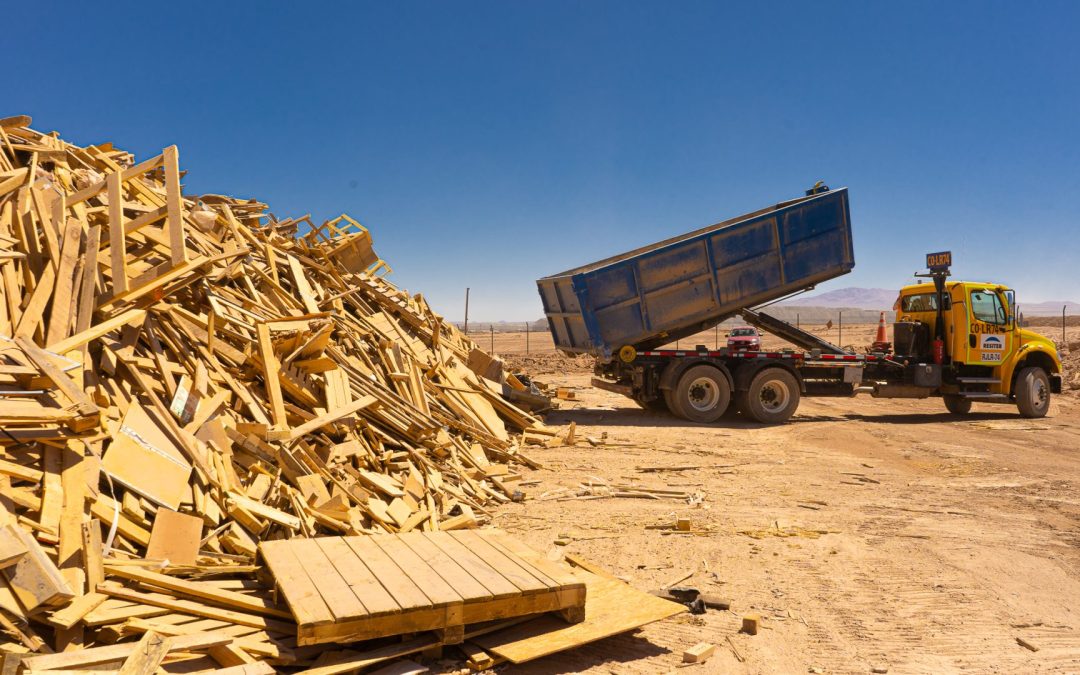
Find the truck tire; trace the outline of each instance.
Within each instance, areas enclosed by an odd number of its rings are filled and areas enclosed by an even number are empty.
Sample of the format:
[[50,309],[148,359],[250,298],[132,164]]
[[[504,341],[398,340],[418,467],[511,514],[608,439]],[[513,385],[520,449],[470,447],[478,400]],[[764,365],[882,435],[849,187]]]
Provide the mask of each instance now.
[[703,364],[689,367],[680,377],[675,387],[665,392],[665,400],[670,411],[682,418],[692,422],[707,423],[714,422],[722,416],[730,404],[731,394],[729,382],[720,370],[710,365]]
[[787,422],[797,409],[801,398],[799,385],[794,375],[784,368],[771,367],[764,369],[754,376],[745,392],[740,392],[739,403],[743,413],[759,423],[776,424]]
[[953,394],[944,394],[943,399],[946,407],[949,412],[955,415],[963,415],[969,413],[972,407],[972,400],[962,396]]
[[1016,401],[1020,414],[1026,418],[1040,418],[1045,416],[1048,410],[1050,401],[1050,386],[1049,379],[1045,371],[1039,367],[1026,367],[1021,370],[1015,380],[1014,390]]

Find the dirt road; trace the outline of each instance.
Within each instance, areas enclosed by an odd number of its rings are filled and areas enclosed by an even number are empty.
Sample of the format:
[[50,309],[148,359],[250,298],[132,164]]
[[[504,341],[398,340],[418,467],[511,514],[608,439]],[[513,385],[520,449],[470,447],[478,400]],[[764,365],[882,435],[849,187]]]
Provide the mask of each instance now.
[[[1018,672],[1080,672],[1080,397],[1057,397],[1047,419],[1025,420],[1010,406],[976,405],[973,414],[962,418],[947,415],[940,400],[807,399],[789,425],[763,427],[732,416],[713,426],[697,425],[639,408],[622,397],[588,387],[589,374],[572,360],[560,360],[543,381],[578,388],[581,399],[548,416],[549,425],[577,424],[578,438],[608,436],[605,444],[533,450],[546,469],[528,474],[530,501],[498,509],[495,522],[546,551],[564,534],[572,541],[564,549],[597,562],[642,589],[654,589],[692,572],[683,583],[732,599],[732,610],[680,617],[509,672],[666,672],[677,667],[683,650],[702,640],[717,644],[717,655],[693,671],[725,673],[867,673],[885,667],[889,673]],[[704,495],[698,507],[680,501],[621,498],[565,499],[590,482],[598,493],[607,485],[635,484]],[[668,534],[645,526],[672,523],[676,517],[691,517],[695,534]],[[738,633],[741,615],[761,614],[764,627],[756,637]],[[641,472],[638,467],[678,467],[683,470]],[[728,638],[746,661],[737,661]]]

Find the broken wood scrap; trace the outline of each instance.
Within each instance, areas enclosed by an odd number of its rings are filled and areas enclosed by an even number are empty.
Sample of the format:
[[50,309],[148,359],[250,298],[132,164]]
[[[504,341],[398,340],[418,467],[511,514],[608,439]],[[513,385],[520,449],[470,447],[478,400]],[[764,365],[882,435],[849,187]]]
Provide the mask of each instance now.
[[491,506],[522,499],[521,474],[541,464],[522,452],[524,433],[547,440],[563,435],[502,396],[505,373],[493,366],[478,374],[469,363],[497,363],[423,300],[394,286],[366,228],[346,215],[318,224],[307,217],[279,219],[259,200],[185,193],[178,147],[142,160],[108,142],[83,147],[31,128],[28,116],[0,120],[0,513],[0,618],[9,638],[31,652],[22,664],[27,670],[82,669],[104,664],[124,672],[149,672],[189,651],[213,659],[224,670],[313,658],[291,655],[297,629],[293,612],[277,604],[274,583],[263,571],[258,549],[263,542],[394,533],[464,535],[491,521]]

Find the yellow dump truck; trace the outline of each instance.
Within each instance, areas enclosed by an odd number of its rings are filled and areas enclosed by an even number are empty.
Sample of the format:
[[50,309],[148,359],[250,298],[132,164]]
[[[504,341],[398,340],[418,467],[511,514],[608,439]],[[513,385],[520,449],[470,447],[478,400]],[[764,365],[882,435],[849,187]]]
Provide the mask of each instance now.
[[[1019,326],[1014,291],[1000,284],[945,280],[952,255],[946,252],[926,257],[933,283],[914,284],[902,288],[895,307],[893,359],[905,363],[925,362],[942,371],[940,376],[929,374],[930,381],[919,384],[940,383],[934,392],[941,395],[949,411],[959,414],[969,412],[973,401],[1015,403],[1024,417],[1043,417],[1048,409],[1051,393],[1060,393],[1062,364],[1053,341]],[[912,396],[930,395],[926,387],[912,387],[909,391]],[[883,390],[876,395],[889,395]]]
[[[596,357],[594,386],[627,396],[645,408],[666,410],[691,422],[716,422],[732,404],[747,418],[762,423],[784,423],[794,414],[803,396],[849,396],[866,393],[878,398],[943,398],[949,411],[959,415],[970,411],[973,401],[1015,404],[1023,416],[1040,417],[1048,412],[1051,393],[1061,392],[1061,361],[1052,342],[1018,326],[1014,292],[998,284],[948,281],[951,252],[927,255],[928,282],[904,287],[897,301],[892,344],[883,334],[868,353],[853,353],[759,310],[765,306],[849,272],[855,266],[847,188],[832,190],[819,183],[800,197],[536,281],[556,347],[569,354],[590,353]],[[751,325],[780,337],[803,350],[762,351],[759,347],[661,349],[738,314]]]

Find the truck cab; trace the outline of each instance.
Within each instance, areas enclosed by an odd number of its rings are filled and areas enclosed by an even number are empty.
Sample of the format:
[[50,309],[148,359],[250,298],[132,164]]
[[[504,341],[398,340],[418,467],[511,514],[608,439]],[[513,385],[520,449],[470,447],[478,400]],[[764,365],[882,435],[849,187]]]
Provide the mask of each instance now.
[[[919,283],[903,287],[895,304],[894,347],[897,357],[909,357],[915,360],[934,360],[934,336],[941,338],[943,376],[940,391],[949,410],[955,413],[968,413],[973,401],[1016,403],[1024,417],[1040,417],[1046,414],[1051,393],[1060,393],[1062,364],[1054,345],[1048,338],[1018,326],[1014,291],[1002,285],[984,282],[946,281],[940,296],[933,283]],[[943,326],[938,331],[939,316]]]

